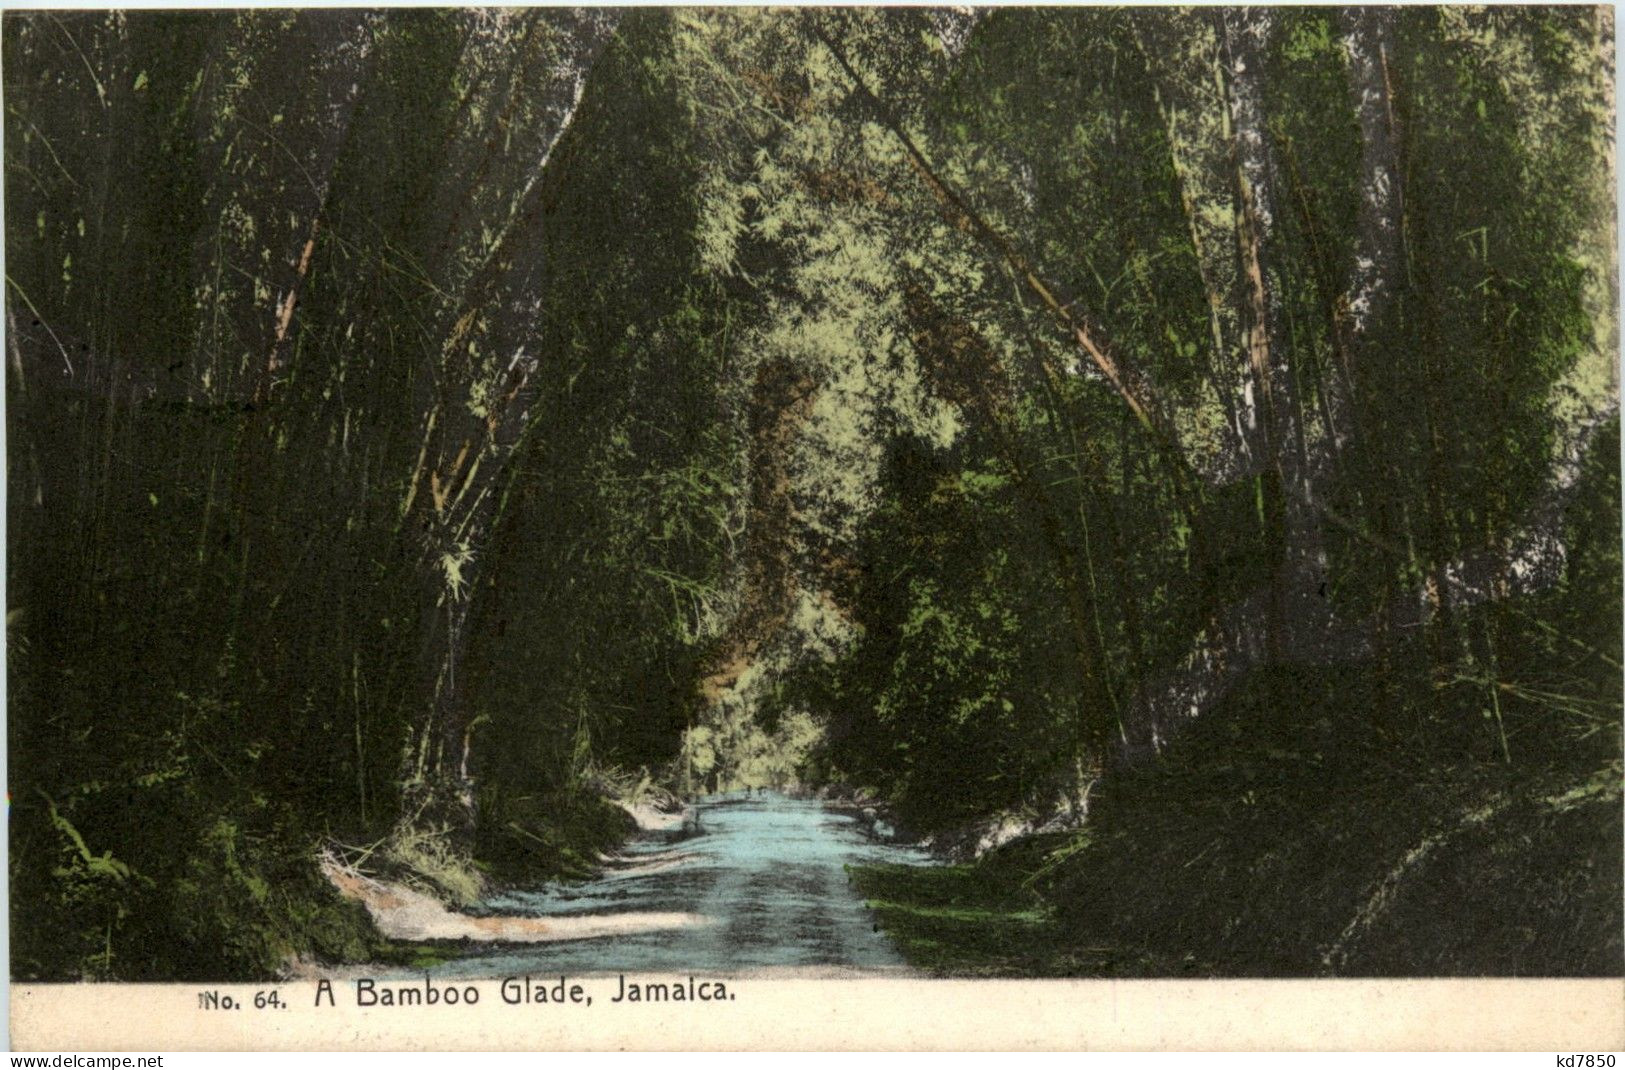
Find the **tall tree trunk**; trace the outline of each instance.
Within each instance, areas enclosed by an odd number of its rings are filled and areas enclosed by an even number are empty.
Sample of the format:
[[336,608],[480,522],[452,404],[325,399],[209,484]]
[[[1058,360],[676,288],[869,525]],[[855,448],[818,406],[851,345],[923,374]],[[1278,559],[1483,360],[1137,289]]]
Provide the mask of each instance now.
[[204,213],[214,223],[197,237],[194,255],[198,320],[188,383],[196,402],[261,405],[267,402],[279,378],[287,375],[292,323],[301,290],[308,277],[328,188],[371,53],[376,15],[342,11],[305,11],[296,13],[244,12],[220,29],[222,54],[204,76],[196,122],[200,156],[205,168]]
[[1206,299],[1212,347],[1209,356],[1209,387],[1225,413],[1225,435],[1211,456],[1192,460],[1210,482],[1221,485],[1255,473],[1264,460],[1256,451],[1256,392],[1247,375],[1241,309],[1237,302],[1239,266],[1233,226],[1227,222],[1235,212],[1234,141],[1219,28],[1213,21],[1192,18],[1172,8],[1136,10],[1128,17],[1134,40],[1150,76],[1152,91],[1163,127],[1199,281]]
[[[1361,146],[1354,262],[1347,288],[1334,313],[1334,349],[1338,365],[1325,380],[1328,435],[1359,434],[1356,385],[1361,362],[1376,359],[1376,339],[1391,327],[1399,292],[1407,286],[1408,270],[1404,246],[1404,173],[1401,160],[1402,135],[1396,106],[1393,68],[1397,16],[1392,8],[1343,8],[1338,16],[1348,63],[1350,102],[1360,126]],[[1399,582],[1408,561],[1394,561],[1382,570],[1383,591],[1376,621],[1380,687],[1384,690],[1378,714],[1391,727],[1396,727],[1401,698],[1393,686],[1396,677],[1397,617],[1406,601]],[[1390,508],[1379,507],[1372,517],[1378,536],[1390,540],[1397,538]],[[1384,477],[1367,471],[1362,483]]]
[[1272,263],[1270,243],[1277,205],[1277,168],[1263,107],[1265,61],[1274,15],[1262,9],[1226,10],[1220,15],[1234,138],[1237,212],[1236,242],[1240,266],[1238,303],[1242,309],[1249,371],[1255,386],[1260,413],[1256,437],[1278,483],[1277,510],[1281,556],[1272,581],[1269,646],[1274,658],[1295,656],[1318,649],[1326,640],[1330,620],[1324,588],[1326,572],[1325,543],[1314,492],[1294,357],[1288,350],[1281,299],[1281,282]]
[[609,40],[619,16],[616,11],[533,11],[469,12],[470,28],[460,76],[469,87],[512,80],[501,106],[463,115],[446,151],[452,166],[437,198],[451,221],[437,251],[445,300],[436,311],[441,337],[422,378],[427,387],[420,448],[403,507],[403,532],[415,542],[420,584],[420,650],[425,706],[408,751],[404,818],[446,825],[465,838],[473,830],[475,798],[469,760],[474,721],[467,703],[466,659],[471,602],[485,574],[485,556],[509,464],[531,420],[538,386],[546,261],[544,176],[553,152],[571,124],[582,97],[587,72]]
[[[1391,67],[1395,35],[1394,8],[1343,8],[1338,16],[1349,67],[1349,95],[1360,128],[1361,148],[1354,264],[1338,328],[1346,340],[1344,347],[1350,361],[1359,359],[1361,349],[1383,324],[1397,292],[1405,283],[1403,175],[1400,156],[1401,138]],[[1341,391],[1353,392],[1352,368],[1341,368]],[[1338,404],[1347,405],[1350,399],[1342,396]]]

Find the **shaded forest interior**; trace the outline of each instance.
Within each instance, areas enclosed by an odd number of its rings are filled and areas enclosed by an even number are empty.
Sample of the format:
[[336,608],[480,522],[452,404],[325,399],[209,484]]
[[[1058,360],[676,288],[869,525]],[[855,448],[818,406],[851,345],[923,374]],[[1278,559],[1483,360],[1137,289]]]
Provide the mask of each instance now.
[[362,911],[323,879],[322,855],[469,906],[492,888],[583,874],[631,828],[624,806],[760,784],[860,797],[962,864],[857,876],[912,960],[944,973],[1621,973],[1621,590],[1612,19],[1609,8],[608,10],[11,13],[4,15],[10,868],[14,978],[146,980],[245,978],[390,954]]

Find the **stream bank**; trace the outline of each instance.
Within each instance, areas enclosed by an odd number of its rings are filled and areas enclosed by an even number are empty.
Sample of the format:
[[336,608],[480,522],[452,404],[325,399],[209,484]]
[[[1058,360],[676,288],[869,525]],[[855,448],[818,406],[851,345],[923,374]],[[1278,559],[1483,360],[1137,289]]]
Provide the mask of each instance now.
[[774,793],[738,792],[699,799],[688,815],[645,815],[651,824],[603,859],[591,878],[509,888],[457,912],[427,893],[362,877],[328,861],[328,878],[350,898],[365,904],[375,923],[396,945],[370,976],[430,971],[437,976],[478,976],[563,971],[574,975],[670,970],[808,976],[842,976],[907,973],[907,967],[850,883],[848,866],[926,862],[923,851],[871,842],[854,816],[813,799]]
[[1212,977],[1390,976],[1617,976],[1625,964],[1617,877],[1622,865],[1621,766],[1603,754],[1590,768],[1567,760],[1511,764],[1464,755],[1449,761],[1423,745],[1400,746],[1335,698],[1359,694],[1349,679],[1324,679],[1322,694],[1262,673],[1152,761],[1101,782],[1086,830],[1021,838],[967,862],[928,867],[886,865],[855,868],[855,883],[912,967],[934,976]]

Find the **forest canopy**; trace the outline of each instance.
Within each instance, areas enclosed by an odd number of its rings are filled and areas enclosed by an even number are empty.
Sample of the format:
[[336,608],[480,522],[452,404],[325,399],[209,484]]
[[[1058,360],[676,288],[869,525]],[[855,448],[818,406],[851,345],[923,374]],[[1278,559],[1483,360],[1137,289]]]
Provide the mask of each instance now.
[[[7,668],[14,977],[131,980],[273,975],[298,958],[340,961],[379,953],[365,916],[321,879],[324,851],[469,905],[492,886],[574,873],[627,831],[619,801],[764,785],[859,792],[886,801],[909,833],[990,846],[1016,833],[1051,833],[1046,906],[1080,930],[1102,919],[1153,940],[1178,928],[1143,894],[1066,862],[1091,842],[1156,880],[1187,864],[1181,822],[1213,832],[1234,874],[1264,872],[1265,806],[1316,807],[1312,783],[1334,783],[1374,827],[1348,895],[1377,883],[1410,843],[1488,806],[1483,857],[1547,858],[1576,898],[1522,904],[1544,926],[1582,912],[1596,939],[1547,961],[1491,939],[1480,961],[1448,948],[1421,970],[1618,970],[1619,871],[1621,584],[1612,11],[1606,7],[607,9],[5,13]],[[1313,969],[1406,967],[1358,955],[1343,916]],[[1312,969],[1282,950],[1258,969]],[[1521,861],[1486,877],[1522,888]]]

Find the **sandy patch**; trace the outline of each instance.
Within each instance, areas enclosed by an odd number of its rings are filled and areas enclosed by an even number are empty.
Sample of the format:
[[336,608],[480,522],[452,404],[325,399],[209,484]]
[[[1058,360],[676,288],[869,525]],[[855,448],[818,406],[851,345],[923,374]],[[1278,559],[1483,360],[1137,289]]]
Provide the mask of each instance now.
[[582,939],[680,928],[707,923],[705,916],[686,913],[637,912],[610,914],[540,917],[517,915],[474,916],[453,911],[434,897],[404,886],[373,880],[327,856],[321,860],[323,872],[341,893],[364,904],[379,930],[390,939],[409,941],[457,940],[524,943]]
[[693,851],[673,850],[632,857],[612,857],[604,860],[605,870],[600,876],[600,880],[612,880],[654,873],[679,867],[697,856]]
[[675,811],[667,812],[646,804],[630,805],[623,802],[619,804],[634,820],[641,831],[666,831],[680,827],[689,813],[689,809],[685,807]]

